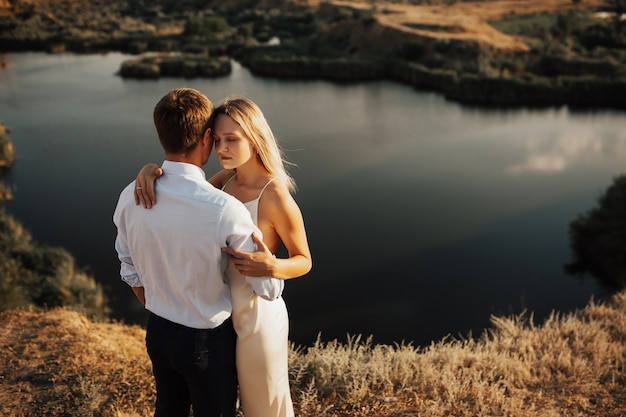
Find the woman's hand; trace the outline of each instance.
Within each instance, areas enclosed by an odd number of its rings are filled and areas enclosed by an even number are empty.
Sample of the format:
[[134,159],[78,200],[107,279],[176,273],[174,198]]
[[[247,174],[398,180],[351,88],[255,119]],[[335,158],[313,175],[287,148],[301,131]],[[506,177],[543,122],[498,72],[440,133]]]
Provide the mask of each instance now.
[[156,203],[154,188],[154,184],[157,178],[163,175],[163,171],[157,164],[149,163],[143,167],[138,174],[135,184],[135,192],[134,194],[135,200],[136,205],[142,204],[144,208],[149,209]]
[[235,266],[242,275],[254,277],[273,277],[277,261],[276,257],[271,252],[262,240],[253,232],[252,237],[254,242],[257,246],[257,251],[253,252],[248,252],[236,250],[229,248],[222,248],[223,251],[231,256]]

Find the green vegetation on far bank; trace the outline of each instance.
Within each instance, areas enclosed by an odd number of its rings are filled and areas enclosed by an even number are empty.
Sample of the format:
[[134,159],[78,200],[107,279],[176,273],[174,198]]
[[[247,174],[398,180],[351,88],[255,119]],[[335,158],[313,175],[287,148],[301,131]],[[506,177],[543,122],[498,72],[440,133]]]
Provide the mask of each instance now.
[[122,63],[119,73],[120,76],[130,78],[155,79],[164,76],[176,76],[189,78],[200,77],[216,77],[230,74],[231,70],[231,61],[225,57],[210,57],[197,54],[158,54],[156,55],[148,55],[135,59],[128,60]]
[[[384,22],[384,17],[396,13],[394,0],[345,3],[296,1],[174,2],[163,0],[151,2],[132,0],[111,3],[80,0],[68,1],[73,7],[59,9],[54,1],[34,3],[18,0],[12,3],[12,14],[0,17],[0,43],[6,51],[40,50],[90,53],[114,50],[152,56],[125,63],[119,72],[123,76],[149,78],[164,76],[221,76],[231,71],[227,65],[197,64],[199,60],[219,60],[235,58],[257,75],[284,78],[314,78],[345,82],[390,79],[421,89],[439,91],[450,99],[472,104],[492,106],[536,106],[567,105],[590,108],[607,107],[626,109],[626,19],[620,19],[624,0],[607,0],[601,8],[591,8],[582,1],[572,1],[572,6],[560,12],[543,12],[525,15],[512,8],[507,15],[488,23],[500,32],[518,37],[527,45],[527,51],[504,51],[473,39],[445,36],[422,36],[408,30],[419,26],[407,24],[404,31]],[[153,62],[172,52],[183,53],[164,72],[162,64]],[[431,6],[452,6],[455,2],[429,0]],[[485,0],[485,8],[497,0]],[[411,1],[416,7],[424,1]]]

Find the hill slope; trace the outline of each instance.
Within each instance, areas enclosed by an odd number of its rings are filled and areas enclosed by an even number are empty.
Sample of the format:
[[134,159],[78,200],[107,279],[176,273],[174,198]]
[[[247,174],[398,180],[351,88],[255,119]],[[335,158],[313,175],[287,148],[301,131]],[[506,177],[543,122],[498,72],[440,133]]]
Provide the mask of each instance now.
[[[376,15],[382,25],[408,34],[418,39],[425,38],[455,40],[474,43],[502,52],[527,52],[529,48],[522,38],[507,35],[495,29],[486,22],[490,20],[499,20],[509,16],[521,16],[549,12],[565,12],[572,9],[595,10],[606,4],[604,0],[582,0],[575,2],[568,0],[499,0],[486,2],[482,1],[464,1],[451,4],[428,4],[429,2],[422,4],[410,4],[390,3],[382,5]],[[372,8],[372,2],[353,0],[333,1],[333,4],[353,7]],[[388,44],[394,42],[387,37],[383,41]]]
[[[298,416],[392,417],[426,415],[432,417],[521,416],[588,416],[621,417],[626,415],[626,291],[604,304],[591,302],[584,310],[565,316],[556,313],[540,326],[533,325],[532,317],[493,318],[494,328],[475,340],[445,340],[427,347],[371,345],[371,341],[352,336],[345,342],[316,343],[313,347],[292,349],[290,356],[290,373],[292,393]],[[0,415],[7,417],[32,416],[68,417],[87,416],[134,417],[151,415],[154,398],[154,388],[149,361],[144,348],[145,331],[117,323],[92,322],[78,313],[61,308],[45,312],[15,310],[0,314]]]
[[46,312],[14,310],[0,314],[0,375],[0,416],[82,416],[93,415],[112,416],[117,409],[131,410],[134,404],[139,411],[151,406],[154,399],[154,387],[149,360],[145,351],[144,343],[145,331],[140,328],[112,323],[96,323],[73,311],[62,309],[57,309]]

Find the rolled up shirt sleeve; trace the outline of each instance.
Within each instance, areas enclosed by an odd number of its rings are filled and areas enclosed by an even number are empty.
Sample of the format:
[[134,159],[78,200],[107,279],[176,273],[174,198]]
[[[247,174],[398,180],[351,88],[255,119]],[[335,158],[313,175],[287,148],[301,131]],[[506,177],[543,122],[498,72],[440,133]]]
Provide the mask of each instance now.
[[[120,275],[122,280],[132,287],[139,287],[143,286],[138,273],[135,268],[129,249],[127,237],[127,225],[125,221],[125,215],[121,205],[118,203],[113,218],[114,223],[117,228],[117,235],[115,241],[115,249],[121,264],[120,267]],[[129,198],[128,194],[134,187],[134,182],[121,193],[120,199]]]
[[136,270],[126,246],[123,244],[123,240],[118,236],[115,242],[115,246],[120,262],[120,275],[122,280],[132,287],[139,287],[143,286],[139,276]]

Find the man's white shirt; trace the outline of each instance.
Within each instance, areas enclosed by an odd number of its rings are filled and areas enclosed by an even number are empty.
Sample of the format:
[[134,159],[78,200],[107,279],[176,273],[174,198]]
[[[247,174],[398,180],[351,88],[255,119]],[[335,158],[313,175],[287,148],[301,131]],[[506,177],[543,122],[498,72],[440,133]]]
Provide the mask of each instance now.
[[[221,248],[226,246],[251,253],[255,248],[251,236],[253,232],[262,238],[261,232],[254,224],[245,206],[235,198],[212,186],[206,179],[205,172],[199,167],[191,164],[168,161],[164,161],[162,168],[164,172],[155,185],[158,201],[150,210],[134,203],[135,181],[128,185],[121,193],[113,218],[118,230],[115,246],[121,263],[120,273],[123,280],[132,287],[145,287],[146,309],[163,318],[193,328],[214,328],[231,316],[230,292],[224,278],[228,255],[222,252]],[[282,292],[284,281],[269,277],[246,277],[248,281],[258,295],[271,299],[277,298]]]

